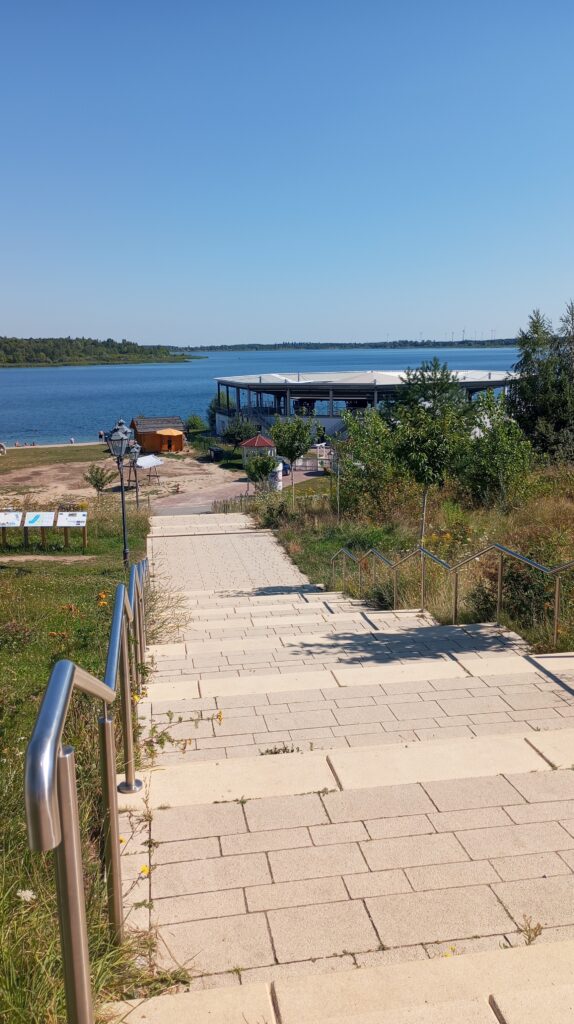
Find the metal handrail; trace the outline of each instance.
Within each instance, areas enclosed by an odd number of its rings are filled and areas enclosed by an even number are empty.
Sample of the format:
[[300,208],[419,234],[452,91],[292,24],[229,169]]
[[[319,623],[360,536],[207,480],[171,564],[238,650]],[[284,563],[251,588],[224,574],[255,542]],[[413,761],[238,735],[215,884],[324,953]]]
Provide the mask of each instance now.
[[[56,882],[68,1024],[93,1024],[94,1016],[91,986],[74,749],[61,743],[67,716],[74,689],[103,701],[103,714],[98,718],[102,791],[104,850],[110,927],[116,942],[123,941],[123,913],[117,792],[136,793],[143,785],[135,776],[132,712],[132,682],[139,688],[145,653],[145,602],[143,585],[148,572],[148,563],[145,559],[131,569],[129,588],[120,583],[116,589],[104,677],[102,681],[68,659],[58,661],[52,669],[26,752],[24,790],[29,845],[32,851],[55,851]],[[119,678],[121,699],[125,780],[117,787],[114,724],[108,708],[116,700]],[[134,670],[132,650],[138,660]]]
[[[393,609],[397,608],[398,603],[397,580],[399,569],[408,561],[419,556],[421,564],[421,610],[425,611],[426,599],[426,560],[428,559],[453,576],[453,607],[452,620],[455,625],[458,620],[458,579],[460,571],[472,562],[492,552],[498,552],[497,605],[496,615],[499,622],[502,609],[504,558],[511,558],[547,576],[555,578],[553,628],[553,646],[557,647],[560,612],[561,586],[561,574],[574,570],[574,559],[555,566],[547,566],[497,542],[493,542],[474,553],[466,556],[453,564],[449,563],[424,546],[419,544],[413,550],[393,561],[374,547],[358,557],[346,548],[342,548],[331,558],[332,574],[332,581],[334,585],[336,560],[338,556],[345,555],[359,564],[359,594],[362,594],[362,566],[369,558],[373,558],[372,579],[374,587],[376,576],[376,561],[380,562],[393,574]],[[343,570],[343,583],[346,576]]]
[[359,582],[359,594],[362,589],[362,559],[356,557],[347,547],[342,547],[331,557],[331,572],[333,584],[334,584],[335,576],[336,561],[339,557],[343,557],[343,572],[342,570],[343,586],[346,582],[346,557],[358,566]]

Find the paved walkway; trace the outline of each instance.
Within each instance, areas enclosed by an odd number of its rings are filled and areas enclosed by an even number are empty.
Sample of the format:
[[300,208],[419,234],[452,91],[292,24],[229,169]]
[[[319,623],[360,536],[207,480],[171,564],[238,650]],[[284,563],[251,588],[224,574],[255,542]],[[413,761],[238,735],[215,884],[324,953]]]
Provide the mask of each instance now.
[[[245,517],[194,516],[184,520],[155,519],[149,546],[153,571],[176,588],[188,611],[179,639],[150,649],[153,677],[139,709],[154,763],[143,772],[144,796],[123,798],[123,871],[130,926],[156,929],[158,965],[187,967],[192,977],[185,994],[123,1005],[122,1018],[133,1024],[184,1020],[222,1024],[421,1023],[515,1024],[536,1021],[534,995],[523,1012],[509,990],[513,970],[498,961],[515,953],[518,973],[528,953],[527,976],[570,982],[560,951],[574,935],[574,692],[571,687],[574,657],[533,659],[518,636],[492,626],[440,627],[421,614],[380,612],[310,585],[290,563],[270,533],[254,529]],[[434,1016],[412,1009],[427,983],[430,1001],[450,1001]],[[449,984],[442,965],[459,954],[469,966]],[[557,1001],[553,1024],[566,1022],[567,993]],[[430,960],[447,980],[435,983]],[[473,965],[476,957],[485,957],[482,976]],[[524,944],[536,941],[536,960]],[[494,1017],[495,983],[501,989]]]

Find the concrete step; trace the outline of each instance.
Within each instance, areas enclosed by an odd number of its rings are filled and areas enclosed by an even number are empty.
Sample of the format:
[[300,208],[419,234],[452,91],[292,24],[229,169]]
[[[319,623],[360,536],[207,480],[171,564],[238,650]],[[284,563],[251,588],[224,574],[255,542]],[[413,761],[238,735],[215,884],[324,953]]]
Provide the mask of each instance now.
[[556,1024],[571,1024],[574,1012],[574,986],[570,978],[574,941],[552,943],[374,967],[334,971],[326,969],[297,971],[297,965],[285,965],[287,969],[275,981],[156,996],[145,1000],[132,1000],[105,1006],[106,1018],[113,1022],[129,1020],[131,1024],[266,1024],[540,1024],[541,1019]]
[[574,729],[557,733],[549,732],[525,735],[504,735],[445,740],[427,744],[413,743],[377,749],[361,748],[323,752],[307,752],[271,757],[260,757],[144,769],[139,774],[145,787],[139,794],[119,795],[118,802],[122,810],[160,807],[164,805],[179,806],[313,792],[328,789],[356,789],[450,779],[462,779],[517,772],[551,770],[557,747],[561,751],[574,749]]

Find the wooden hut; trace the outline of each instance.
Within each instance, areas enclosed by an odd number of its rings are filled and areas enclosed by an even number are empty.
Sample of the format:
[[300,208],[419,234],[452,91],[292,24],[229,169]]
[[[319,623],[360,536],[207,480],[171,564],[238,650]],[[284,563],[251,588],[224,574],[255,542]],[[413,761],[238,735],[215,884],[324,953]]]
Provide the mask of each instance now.
[[167,417],[137,417],[132,420],[130,425],[134,432],[134,438],[141,446],[143,451],[149,453],[160,453],[181,452],[184,446],[185,436],[185,426],[180,416],[169,416]]
[[257,435],[241,443],[243,466],[251,456],[267,455],[276,456],[276,447],[273,440],[259,433]]

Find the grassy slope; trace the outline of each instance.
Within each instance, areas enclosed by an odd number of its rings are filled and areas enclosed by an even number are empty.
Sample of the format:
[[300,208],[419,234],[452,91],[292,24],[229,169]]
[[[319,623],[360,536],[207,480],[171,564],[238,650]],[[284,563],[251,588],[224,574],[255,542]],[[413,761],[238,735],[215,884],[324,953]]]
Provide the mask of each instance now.
[[15,470],[29,469],[65,463],[80,463],[98,461],[109,455],[108,449],[99,443],[91,445],[71,445],[59,447],[34,447],[15,449],[10,449],[7,455],[0,458],[0,475]]
[[[430,495],[426,546],[450,564],[495,540],[550,567],[574,558],[574,475],[564,467],[533,472],[524,498],[514,509],[472,509],[452,486]],[[315,479],[297,487],[299,501],[297,517],[283,522],[277,534],[296,564],[314,581],[331,586],[331,557],[342,545],[362,554],[374,545],[387,555],[404,553],[416,545],[420,497],[417,488],[406,484],[390,488],[380,512],[370,517],[359,510],[338,525],[326,498],[319,498],[321,480]],[[516,563],[508,562],[505,572],[506,621],[513,623],[538,649],[550,649],[554,586],[540,575],[516,568]],[[469,621],[493,615],[492,600],[496,560],[491,556],[480,563],[471,563],[460,577],[460,618]],[[427,570],[429,606],[441,621],[450,620],[452,578],[430,564]],[[574,572],[564,574],[559,649],[574,650]],[[403,605],[416,606],[419,602],[419,567],[414,561],[401,573],[399,598]],[[378,576],[375,596],[385,605],[391,597],[390,576],[383,571]],[[356,572],[350,569],[347,580],[348,589],[357,593]],[[480,585],[488,588],[484,600],[478,601]]]
[[[48,1024],[65,1021],[53,872],[53,856],[28,853],[24,814],[22,774],[25,748],[52,665],[59,657],[68,657],[100,676],[104,667],[115,584],[124,579],[121,561],[121,534],[116,502],[103,502],[97,512],[91,511],[92,559],[68,565],[57,559],[14,566],[0,563],[0,698],[2,738],[1,744],[0,797],[2,808],[0,920],[0,1019],[15,1024],[28,1024],[33,1019]],[[105,926],[105,895],[97,854],[99,816],[96,797],[99,790],[97,725],[98,703],[81,695],[74,696],[64,739],[76,748],[90,926],[90,938],[96,992],[119,991],[133,973],[129,955],[111,946]],[[144,515],[130,515],[130,540],[134,559],[144,553],[147,521]],[[30,889],[36,896],[27,903],[17,893]],[[108,594],[102,606],[98,594]]]

